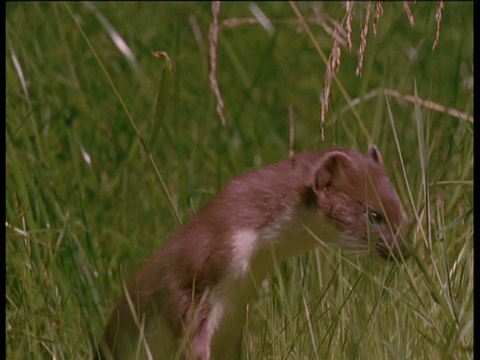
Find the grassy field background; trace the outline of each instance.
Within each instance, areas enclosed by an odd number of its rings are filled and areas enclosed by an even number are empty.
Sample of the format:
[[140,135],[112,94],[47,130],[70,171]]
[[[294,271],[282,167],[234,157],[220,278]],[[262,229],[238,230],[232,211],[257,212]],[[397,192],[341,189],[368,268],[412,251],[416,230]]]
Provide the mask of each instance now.
[[[409,3],[416,24],[412,28],[402,2],[384,2],[376,37],[372,27],[377,3],[373,3],[361,78],[355,75],[367,3],[355,3],[352,24],[352,53],[342,42],[340,68],[331,86],[330,108],[325,122],[325,140],[321,139],[320,104],[326,70],[321,54],[330,55],[334,22],[345,24],[346,8],[340,3],[221,3],[216,75],[223,100],[227,126],[222,127],[209,81],[209,28],[212,20],[211,3],[6,3],[6,325],[8,359],[75,359],[91,357],[89,334],[99,334],[122,290],[122,279],[128,280],[168,237],[232,177],[248,170],[289,156],[289,118],[295,121],[295,152],[344,144],[364,152],[371,141],[381,149],[388,171],[411,217],[414,256],[401,266],[343,254],[340,250],[323,248],[290,260],[276,268],[268,288],[249,307],[249,321],[245,333],[246,359],[473,359],[473,116],[473,2],[443,4],[438,47],[432,51],[437,29],[437,2]],[[264,26],[254,19],[259,8],[272,27]],[[167,56],[154,57],[154,51],[164,51]],[[138,128],[138,134],[129,119],[129,113]],[[467,114],[466,118],[447,109]]]

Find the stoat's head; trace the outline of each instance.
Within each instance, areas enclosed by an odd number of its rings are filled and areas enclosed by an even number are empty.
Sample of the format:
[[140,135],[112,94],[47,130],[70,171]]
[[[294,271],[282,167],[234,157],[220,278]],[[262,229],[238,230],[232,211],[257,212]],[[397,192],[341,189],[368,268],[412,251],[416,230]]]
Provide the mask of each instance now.
[[401,254],[404,258],[408,252],[404,237],[406,233],[406,216],[405,211],[387,175],[380,152],[376,147],[372,145],[365,156],[349,150],[333,150],[326,153],[316,165],[313,172],[313,190],[314,200],[322,213],[342,231],[342,235],[339,241],[339,245],[365,253],[374,248],[381,257],[387,259],[399,258]]

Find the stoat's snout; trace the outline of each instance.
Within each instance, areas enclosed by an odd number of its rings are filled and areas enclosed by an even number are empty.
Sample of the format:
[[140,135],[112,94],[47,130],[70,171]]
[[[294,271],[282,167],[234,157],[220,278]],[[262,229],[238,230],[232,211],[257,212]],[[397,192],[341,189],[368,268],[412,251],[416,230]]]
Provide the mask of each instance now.
[[411,253],[410,241],[409,243],[408,224],[405,218],[400,225],[389,225],[386,231],[381,232],[376,244],[375,248],[380,257],[386,260],[395,261],[401,261],[407,259]]
[[384,238],[379,239],[375,247],[377,252],[380,257],[386,260],[393,261],[401,261],[406,259],[410,256],[411,252],[410,246],[407,240],[406,233],[402,231],[395,234],[393,238],[388,239]]

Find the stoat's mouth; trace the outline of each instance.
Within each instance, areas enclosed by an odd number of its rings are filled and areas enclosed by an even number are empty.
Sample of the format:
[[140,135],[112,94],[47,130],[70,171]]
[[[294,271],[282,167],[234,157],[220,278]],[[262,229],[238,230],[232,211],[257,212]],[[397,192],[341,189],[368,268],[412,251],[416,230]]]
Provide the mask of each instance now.
[[359,255],[377,255],[382,259],[388,261],[396,261],[401,262],[409,257],[409,251],[404,240],[398,238],[392,245],[383,238],[376,239],[357,235],[351,232],[343,232],[335,244],[336,245],[342,248],[349,253],[353,253]]
[[387,244],[380,240],[377,244],[375,248],[379,256],[383,259],[389,261],[401,261],[407,259],[410,255],[409,251],[405,246],[397,245],[392,246]]

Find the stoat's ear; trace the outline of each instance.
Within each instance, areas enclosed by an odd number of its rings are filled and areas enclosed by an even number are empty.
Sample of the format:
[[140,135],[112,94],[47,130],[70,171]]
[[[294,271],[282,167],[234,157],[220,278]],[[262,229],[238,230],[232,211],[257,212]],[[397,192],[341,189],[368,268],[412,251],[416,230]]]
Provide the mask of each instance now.
[[353,163],[351,158],[346,153],[335,150],[325,154],[323,159],[318,165],[315,172],[315,177],[313,190],[317,192],[326,187],[329,187],[339,182],[344,181],[348,178],[348,174],[352,171]]
[[379,150],[375,145],[370,145],[368,149],[368,153],[367,154],[370,158],[376,162],[381,165],[383,165],[383,159]]

